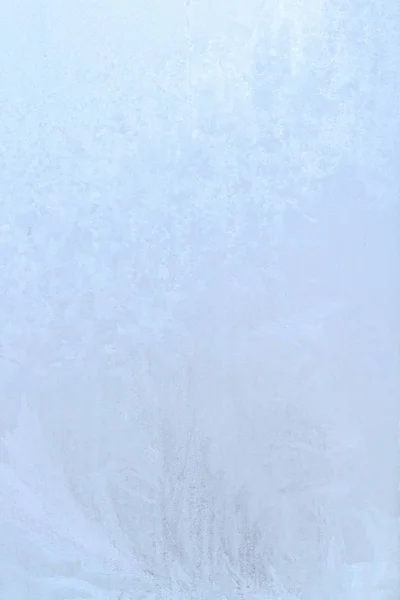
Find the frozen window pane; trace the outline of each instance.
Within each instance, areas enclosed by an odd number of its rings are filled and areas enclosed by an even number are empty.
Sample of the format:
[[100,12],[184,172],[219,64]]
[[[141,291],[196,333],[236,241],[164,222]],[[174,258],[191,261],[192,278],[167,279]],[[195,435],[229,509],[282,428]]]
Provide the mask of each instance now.
[[399,45],[400,7],[370,0],[345,4],[316,0],[179,0],[93,2],[38,0],[6,3],[0,7],[0,355],[0,597],[15,600],[139,600],[257,600],[395,600],[399,586],[399,287]]

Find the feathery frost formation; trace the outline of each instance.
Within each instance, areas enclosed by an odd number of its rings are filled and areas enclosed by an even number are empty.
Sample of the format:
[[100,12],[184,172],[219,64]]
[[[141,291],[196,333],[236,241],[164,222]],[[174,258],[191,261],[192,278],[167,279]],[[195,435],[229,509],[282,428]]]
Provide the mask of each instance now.
[[398,589],[398,470],[397,260],[399,99],[398,36],[400,16],[396,3],[271,0],[177,0],[56,3],[42,0],[22,9],[10,2],[0,9],[2,67],[0,74],[0,262],[0,597],[10,600],[218,600],[395,600]]

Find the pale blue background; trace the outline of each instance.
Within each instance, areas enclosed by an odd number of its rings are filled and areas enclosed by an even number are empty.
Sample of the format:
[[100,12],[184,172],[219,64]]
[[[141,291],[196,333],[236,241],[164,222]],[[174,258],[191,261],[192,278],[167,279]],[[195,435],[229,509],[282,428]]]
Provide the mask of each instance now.
[[6,599],[174,599],[395,599],[398,593],[399,375],[398,326],[399,10],[395,3],[359,2],[220,0],[92,1],[17,0],[0,6],[0,597]]

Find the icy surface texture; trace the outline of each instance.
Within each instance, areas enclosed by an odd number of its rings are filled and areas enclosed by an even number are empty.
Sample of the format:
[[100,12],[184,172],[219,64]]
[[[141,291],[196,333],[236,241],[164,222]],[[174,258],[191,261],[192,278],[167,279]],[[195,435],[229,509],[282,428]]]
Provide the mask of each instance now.
[[305,0],[95,0],[0,2],[0,508],[0,600],[393,600],[398,597],[399,371],[398,359],[399,191],[400,6],[397,2]]

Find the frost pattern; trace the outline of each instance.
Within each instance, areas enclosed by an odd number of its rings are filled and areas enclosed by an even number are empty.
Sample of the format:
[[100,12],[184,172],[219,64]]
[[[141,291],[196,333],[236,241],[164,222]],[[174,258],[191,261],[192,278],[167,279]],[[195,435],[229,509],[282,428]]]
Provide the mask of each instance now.
[[95,3],[41,1],[23,9],[12,2],[0,9],[6,33],[0,42],[4,65],[0,75],[0,196],[0,326],[0,597],[12,600],[138,600],[238,600],[395,600],[398,590],[398,395],[397,234],[399,98],[398,44],[399,9],[373,0],[352,3],[302,0],[212,2],[207,0]]

